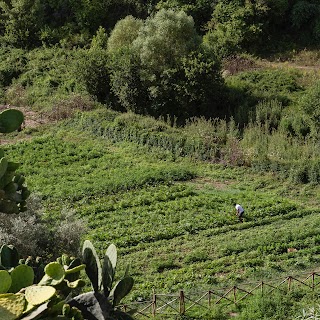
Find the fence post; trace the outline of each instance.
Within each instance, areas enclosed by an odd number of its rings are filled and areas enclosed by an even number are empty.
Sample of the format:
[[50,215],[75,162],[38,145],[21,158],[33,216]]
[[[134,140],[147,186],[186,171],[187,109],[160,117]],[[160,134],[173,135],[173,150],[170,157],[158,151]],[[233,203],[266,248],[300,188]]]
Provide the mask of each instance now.
[[315,274],[313,271],[312,276],[312,289],[314,292],[315,282]]
[[184,293],[181,289],[179,297],[179,308],[180,314],[184,314],[185,312],[185,304]]
[[209,289],[208,294],[208,305],[210,308],[211,304],[211,292]]
[[292,290],[291,289],[291,286],[292,278],[290,275],[288,278],[288,291]]
[[264,283],[262,280],[261,285],[261,294],[263,297],[264,293]]
[[235,285],[233,288],[234,304],[236,304],[236,294],[237,288]]
[[152,316],[155,317],[156,313],[156,296],[154,288],[153,290],[152,305]]

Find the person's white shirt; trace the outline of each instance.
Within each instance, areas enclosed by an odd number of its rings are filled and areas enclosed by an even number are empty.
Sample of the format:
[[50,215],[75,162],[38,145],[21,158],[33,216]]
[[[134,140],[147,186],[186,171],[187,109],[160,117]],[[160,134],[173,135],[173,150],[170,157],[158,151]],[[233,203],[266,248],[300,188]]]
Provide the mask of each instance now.
[[236,203],[235,207],[238,213],[240,214],[244,212],[244,210],[241,205],[237,204]]

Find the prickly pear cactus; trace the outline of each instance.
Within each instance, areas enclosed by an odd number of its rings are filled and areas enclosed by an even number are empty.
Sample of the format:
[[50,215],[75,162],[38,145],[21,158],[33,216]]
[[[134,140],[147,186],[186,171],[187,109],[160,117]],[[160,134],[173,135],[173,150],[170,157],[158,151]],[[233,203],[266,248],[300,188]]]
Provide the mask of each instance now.
[[102,285],[102,270],[100,261],[96,251],[94,247],[90,241],[86,240],[83,245],[82,255],[83,257],[83,261],[86,266],[86,272],[91,282],[94,291],[96,291],[96,292],[100,290]]
[[7,270],[0,270],[0,294],[7,293],[12,283],[11,277]]
[[22,112],[18,110],[14,109],[6,109],[0,113],[0,132],[3,133],[9,133],[18,130],[24,120],[24,116]]
[[50,286],[30,286],[26,288],[25,293],[25,297],[28,303],[29,303],[34,306],[36,306],[42,304],[48,300],[53,297],[56,292],[56,289]]
[[121,279],[111,291],[112,283],[114,279],[117,260],[117,252],[116,247],[112,244],[109,246],[104,257],[102,269],[99,258],[94,247],[90,241],[87,239],[84,243],[82,252],[83,254],[83,262],[87,265],[85,270],[92,283],[93,292],[86,293],[75,297],[68,302],[71,306],[75,306],[80,309],[86,319],[97,319],[101,320],[116,319],[132,319],[131,316],[116,309],[116,307],[122,299],[129,293],[133,286],[133,278],[126,275],[123,279]]
[[1,246],[0,251],[0,265],[4,267],[5,269],[9,269],[17,266],[19,262],[19,255],[17,250],[14,246],[5,244]]
[[102,269],[102,281],[104,293],[107,297],[109,294],[112,288],[112,284],[114,279],[117,260],[117,252],[116,248],[114,244],[111,244],[107,249],[106,253],[104,257]]
[[41,285],[49,285],[54,286],[58,285],[64,280],[65,276],[65,271],[62,265],[57,262],[52,262],[48,264],[47,264],[44,269],[45,273],[44,277],[42,279],[39,283]]
[[19,265],[13,269],[10,273],[12,283],[10,287],[8,292],[15,293],[19,292],[21,289],[32,285],[34,280],[34,272],[32,268],[32,267],[25,265],[21,264],[23,265]]
[[[18,168],[18,164],[8,161],[4,155],[4,151],[0,148],[0,212],[7,213],[18,213],[26,210],[26,200],[30,194],[29,190],[24,185],[24,177],[14,171]],[[12,132],[18,129],[24,121],[24,117],[21,111],[13,109],[8,109],[0,112],[0,133],[7,133]]]
[[0,294],[0,319],[7,320],[13,320],[17,319],[20,315],[22,315],[25,305],[25,298],[23,294],[14,294],[11,293],[7,294]]
[[26,179],[20,174],[15,172],[19,165],[15,163],[7,161],[5,157],[0,158],[0,212],[9,213],[9,214],[22,212],[26,210],[26,201],[30,194],[30,192],[24,184]]
[[113,305],[114,307],[118,305],[123,298],[131,291],[134,282],[132,277],[125,277],[118,282],[112,291],[113,295]]

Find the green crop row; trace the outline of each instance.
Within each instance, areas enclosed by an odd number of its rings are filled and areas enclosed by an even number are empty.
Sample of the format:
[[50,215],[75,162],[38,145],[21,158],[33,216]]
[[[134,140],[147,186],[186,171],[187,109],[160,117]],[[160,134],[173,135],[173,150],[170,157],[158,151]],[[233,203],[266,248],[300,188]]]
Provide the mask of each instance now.
[[[116,243],[122,260],[131,265],[131,272],[135,279],[135,286],[130,298],[149,298],[153,288],[160,292],[174,292],[180,289],[210,289],[263,278],[269,279],[289,273],[311,268],[320,263],[319,210],[315,205],[317,201],[316,189],[307,186],[303,189],[282,182],[280,176],[257,174],[245,168],[234,168],[177,157],[163,151],[156,152],[147,147],[134,143],[115,143],[110,139],[85,135],[67,126],[27,141],[5,147],[14,161],[21,162],[20,170],[25,174],[29,189],[47,199],[43,203],[51,214],[65,207],[76,212],[87,223],[89,230],[87,235],[94,243],[99,252],[104,252],[110,242]],[[238,202],[245,207],[244,223],[239,223],[232,202]],[[295,248],[296,252],[287,252],[287,248]]]
[[97,194],[110,194],[122,190],[126,191],[140,186],[166,183],[177,180],[188,180],[195,175],[189,164],[168,162],[153,158],[147,158],[143,151],[132,153],[129,145],[117,146],[111,146],[104,142],[97,144],[97,140],[86,139],[77,141],[73,141],[63,136],[48,135],[34,140],[21,143],[8,148],[13,159],[21,161],[21,171],[28,173],[28,184],[32,190],[41,194],[44,198],[79,199]]

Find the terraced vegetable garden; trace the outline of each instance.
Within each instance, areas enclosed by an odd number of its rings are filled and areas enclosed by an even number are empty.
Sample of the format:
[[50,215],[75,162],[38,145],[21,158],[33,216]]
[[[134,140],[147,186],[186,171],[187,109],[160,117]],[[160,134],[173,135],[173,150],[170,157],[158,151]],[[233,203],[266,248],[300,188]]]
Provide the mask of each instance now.
[[[73,210],[89,225],[88,237],[100,251],[104,251],[112,241],[119,250],[119,273],[130,264],[130,272],[136,281],[130,299],[149,299],[153,288],[162,293],[175,292],[180,289],[191,290],[207,290],[213,287],[223,287],[237,283],[273,278],[316,268],[320,261],[320,210],[316,205],[320,199],[317,186],[294,185],[274,175],[255,172],[248,168],[232,168],[183,157],[174,157],[166,151],[126,142],[114,142],[105,138],[94,137],[63,125],[34,134],[33,139],[7,146],[13,161],[21,162],[21,171],[25,174],[29,189],[43,198],[44,212],[58,219],[62,209]],[[246,209],[244,223],[239,223],[235,216],[233,202],[240,202]],[[294,248],[296,252],[288,252],[288,248]]]

